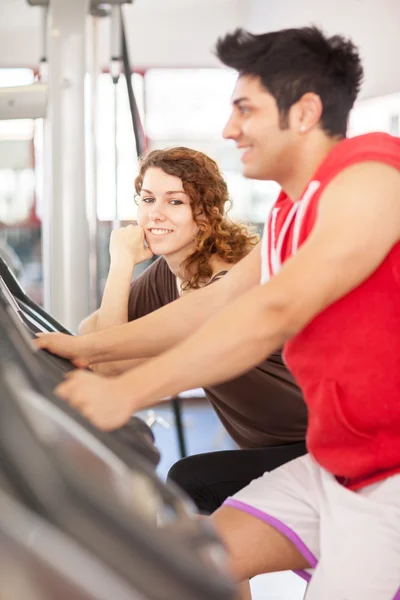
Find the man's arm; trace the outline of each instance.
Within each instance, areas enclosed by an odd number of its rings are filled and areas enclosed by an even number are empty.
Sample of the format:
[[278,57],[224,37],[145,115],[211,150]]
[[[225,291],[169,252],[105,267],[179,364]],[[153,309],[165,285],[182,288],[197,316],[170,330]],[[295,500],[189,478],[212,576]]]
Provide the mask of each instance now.
[[393,168],[379,163],[363,163],[348,168],[327,187],[320,201],[320,210],[314,230],[295,256],[286,262],[278,275],[265,285],[254,288],[229,305],[225,311],[211,320],[193,336],[168,353],[140,368],[141,378],[150,372],[157,373],[157,381],[152,384],[159,389],[151,395],[171,395],[187,388],[212,385],[239,375],[260,363],[264,358],[300,331],[319,313],[359,285],[374,272],[400,238],[400,173]]
[[38,348],[46,348],[52,352],[73,360],[80,359],[80,366],[106,361],[153,357],[170,348],[190,335],[207,320],[223,308],[236,297],[259,282],[261,270],[260,249],[258,244],[249,254],[236,265],[220,280],[193,293],[188,294],[152,313],[129,323],[84,336],[73,337],[60,334],[50,334],[39,337],[35,342]]
[[103,382],[85,373],[79,373],[60,385],[56,392],[80,409],[98,428],[112,429],[124,423],[132,412],[152,404],[161,398],[174,395],[185,389],[212,385],[234,377],[252,368],[283,343],[296,334],[319,313],[359,285],[374,272],[400,238],[400,174],[393,168],[377,163],[365,163],[348,168],[329,185],[321,197],[319,214],[314,230],[295,256],[286,261],[278,275],[265,285],[254,287],[233,302],[222,312],[209,321],[192,336],[168,352],[147,362],[133,371],[119,377],[99,396]]

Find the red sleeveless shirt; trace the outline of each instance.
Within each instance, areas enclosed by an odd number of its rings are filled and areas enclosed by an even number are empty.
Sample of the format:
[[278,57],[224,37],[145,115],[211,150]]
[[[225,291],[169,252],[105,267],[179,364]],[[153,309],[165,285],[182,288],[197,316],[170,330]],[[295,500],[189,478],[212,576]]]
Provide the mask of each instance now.
[[[285,359],[303,392],[309,411],[307,442],[309,451],[321,466],[335,475],[353,490],[400,472],[400,242],[393,248],[373,274],[355,289],[320,313],[297,335],[285,345]],[[374,133],[343,140],[334,147],[317,170],[299,201],[293,203],[283,191],[275,203],[265,227],[262,250],[262,283],[278,272],[282,263],[295,253],[307,238],[315,224],[319,200],[324,189],[337,174],[352,164],[368,161],[385,163],[400,170],[400,140],[387,134]]]

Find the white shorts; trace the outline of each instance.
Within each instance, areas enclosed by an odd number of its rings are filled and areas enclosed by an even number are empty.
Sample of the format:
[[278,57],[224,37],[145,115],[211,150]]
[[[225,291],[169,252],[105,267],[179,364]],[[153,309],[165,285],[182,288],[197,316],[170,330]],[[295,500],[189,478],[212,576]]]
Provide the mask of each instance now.
[[306,596],[306,600],[400,600],[400,475],[393,476],[355,492],[346,489],[329,473],[320,467],[309,454],[292,461],[277,469],[264,475],[227,500],[224,504],[244,511],[273,526],[291,540],[308,562],[311,568],[297,573],[309,581]]

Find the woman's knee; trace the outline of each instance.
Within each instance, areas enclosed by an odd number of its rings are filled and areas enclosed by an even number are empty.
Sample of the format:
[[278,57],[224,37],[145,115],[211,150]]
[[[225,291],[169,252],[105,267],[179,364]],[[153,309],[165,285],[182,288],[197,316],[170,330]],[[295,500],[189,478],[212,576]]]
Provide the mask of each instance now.
[[192,462],[193,457],[186,457],[176,462],[170,469],[167,476],[167,481],[170,482],[172,481],[182,489],[186,491],[193,483],[193,469]]
[[210,483],[208,468],[210,461],[208,455],[194,455],[180,460],[171,467],[166,480],[174,483],[189,496],[196,505],[199,511],[204,514],[209,514],[216,510],[220,504],[214,493],[213,487]]

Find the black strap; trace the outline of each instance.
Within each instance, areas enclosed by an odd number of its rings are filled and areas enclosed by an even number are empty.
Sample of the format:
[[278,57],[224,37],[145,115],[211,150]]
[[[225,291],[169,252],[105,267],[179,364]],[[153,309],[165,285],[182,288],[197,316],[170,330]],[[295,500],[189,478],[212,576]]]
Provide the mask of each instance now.
[[208,285],[216,281],[226,274],[228,271],[226,270],[224,271],[222,271],[213,276],[211,280],[209,281],[207,285]]

